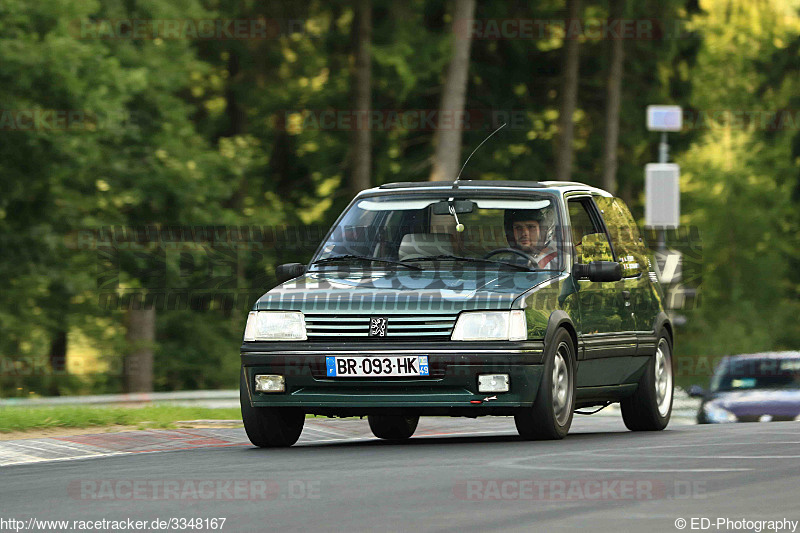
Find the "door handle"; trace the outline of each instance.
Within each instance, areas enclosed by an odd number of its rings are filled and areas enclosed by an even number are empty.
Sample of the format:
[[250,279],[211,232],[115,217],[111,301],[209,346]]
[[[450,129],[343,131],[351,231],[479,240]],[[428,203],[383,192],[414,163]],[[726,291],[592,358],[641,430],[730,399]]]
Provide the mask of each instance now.
[[625,300],[629,300],[631,296],[631,292],[627,290],[623,290],[622,293],[623,299]]

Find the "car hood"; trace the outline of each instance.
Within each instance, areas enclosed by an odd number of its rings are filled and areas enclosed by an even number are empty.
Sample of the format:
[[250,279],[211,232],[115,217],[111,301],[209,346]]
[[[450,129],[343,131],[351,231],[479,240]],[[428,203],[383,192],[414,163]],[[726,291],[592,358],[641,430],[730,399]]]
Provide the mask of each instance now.
[[454,312],[473,309],[510,309],[512,304],[520,295],[534,287],[558,276],[557,272],[544,272],[432,271],[408,271],[391,272],[311,272],[277,286],[261,297],[256,303],[254,310],[293,310],[307,312],[361,311],[369,313],[383,311],[431,311]]
[[717,393],[710,403],[717,405],[731,412],[738,417],[769,415],[785,417],[795,417],[800,415],[800,390],[763,390],[734,391]]

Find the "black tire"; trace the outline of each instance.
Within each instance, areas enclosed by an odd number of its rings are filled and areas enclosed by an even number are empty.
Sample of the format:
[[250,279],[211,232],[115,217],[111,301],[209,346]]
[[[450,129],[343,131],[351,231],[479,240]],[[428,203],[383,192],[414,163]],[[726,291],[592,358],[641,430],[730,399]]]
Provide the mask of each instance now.
[[[575,385],[576,365],[575,348],[572,338],[566,329],[560,327],[546,348],[543,375],[535,401],[531,407],[520,408],[513,418],[520,436],[527,440],[550,440],[563,439],[567,434],[572,423],[575,401]],[[555,391],[554,383],[560,383]],[[566,385],[562,380],[566,377]]]
[[419,416],[387,415],[367,415],[369,426],[374,436],[386,440],[405,440],[411,437],[414,433],[418,424]]
[[[629,430],[636,431],[656,431],[663,430],[668,424],[671,416],[674,387],[674,373],[672,353],[672,341],[667,331],[662,329],[659,334],[656,351],[648,363],[644,374],[640,379],[638,386],[633,395],[621,401],[621,411],[624,423]],[[664,391],[661,394],[657,388]],[[667,374],[660,373],[659,369]]]
[[246,434],[253,445],[260,447],[289,447],[298,441],[304,425],[305,415],[301,408],[289,407],[251,407],[244,370],[240,378],[240,401],[242,417]]

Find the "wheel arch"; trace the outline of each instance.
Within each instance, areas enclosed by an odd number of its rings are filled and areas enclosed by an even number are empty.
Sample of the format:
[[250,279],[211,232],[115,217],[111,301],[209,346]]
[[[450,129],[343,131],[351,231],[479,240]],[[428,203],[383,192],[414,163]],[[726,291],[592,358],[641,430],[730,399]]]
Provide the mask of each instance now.
[[550,314],[544,341],[546,348],[549,344],[559,328],[564,328],[571,336],[575,350],[576,359],[580,359],[581,351],[578,342],[577,331],[573,322],[569,315],[564,310],[557,310]]
[[654,321],[654,326],[653,331],[657,336],[659,332],[663,327],[666,330],[670,338],[670,342],[674,351],[674,332],[672,323],[668,316],[664,311],[659,312]]

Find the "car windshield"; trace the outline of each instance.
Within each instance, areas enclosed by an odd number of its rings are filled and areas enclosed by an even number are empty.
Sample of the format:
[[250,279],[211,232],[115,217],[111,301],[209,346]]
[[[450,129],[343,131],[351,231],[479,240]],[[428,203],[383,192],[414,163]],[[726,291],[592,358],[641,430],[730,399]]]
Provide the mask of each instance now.
[[728,360],[718,368],[712,380],[712,390],[722,392],[755,389],[800,389],[800,359],[790,359],[768,358],[760,359],[742,358]]
[[522,199],[476,194],[465,196],[463,192],[454,193],[400,195],[396,194],[366,197],[357,201],[341,216],[312,261],[311,270],[324,270],[341,268],[378,269],[414,269],[451,268],[456,263],[462,268],[480,268],[486,270],[513,270],[517,271],[562,270],[564,261],[557,240],[558,214],[554,196],[547,194],[527,194]]

